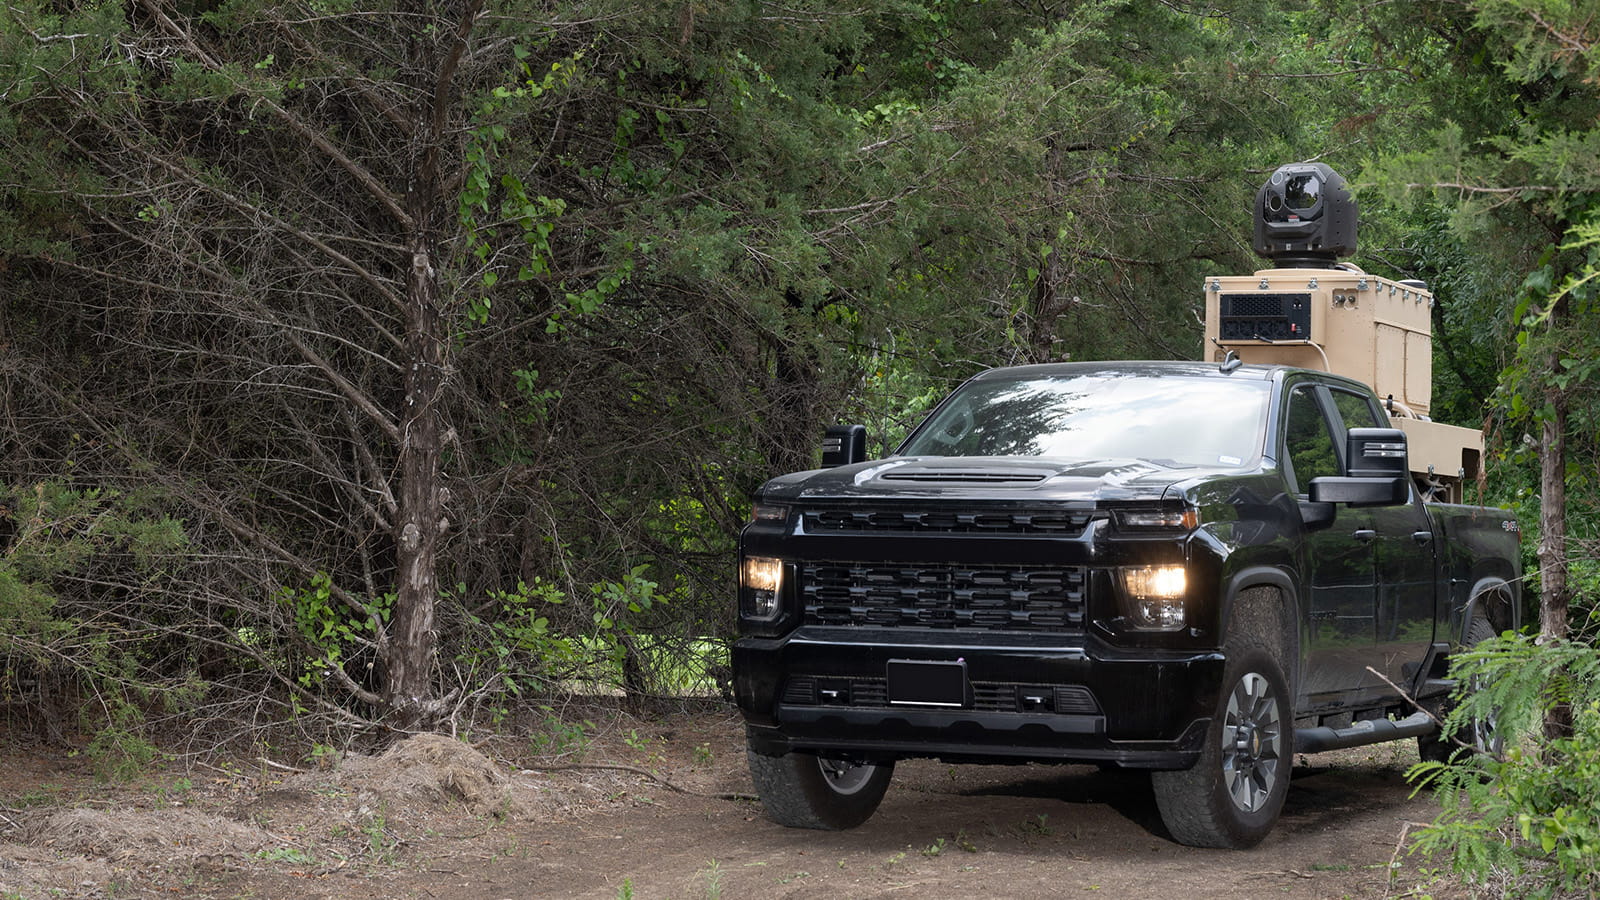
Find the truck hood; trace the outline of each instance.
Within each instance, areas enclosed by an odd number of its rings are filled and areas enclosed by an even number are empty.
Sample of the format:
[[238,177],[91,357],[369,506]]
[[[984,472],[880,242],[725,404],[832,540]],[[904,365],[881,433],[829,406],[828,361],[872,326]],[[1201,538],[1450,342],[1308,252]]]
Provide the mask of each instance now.
[[864,498],[936,498],[1036,501],[1131,501],[1160,499],[1175,484],[1204,477],[1213,471],[1143,459],[1076,460],[1032,457],[895,457],[829,469],[793,473],[770,480],[758,495],[765,502],[796,502]]

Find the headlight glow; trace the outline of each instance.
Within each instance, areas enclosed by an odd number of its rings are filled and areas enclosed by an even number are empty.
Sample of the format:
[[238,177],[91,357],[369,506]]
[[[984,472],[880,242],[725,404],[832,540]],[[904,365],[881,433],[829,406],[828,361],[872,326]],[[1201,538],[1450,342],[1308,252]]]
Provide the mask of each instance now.
[[1185,595],[1187,586],[1185,569],[1181,566],[1163,566],[1157,567],[1145,566],[1124,569],[1124,575],[1129,593],[1137,599],[1180,599]]
[[743,564],[742,579],[745,587],[758,591],[777,592],[781,586],[782,574],[782,563],[780,559],[765,557],[746,557]]
[[741,583],[743,600],[741,612],[748,618],[762,620],[774,620],[780,611],[780,600],[783,576],[783,563],[781,559],[766,557],[744,557],[741,568]]
[[1176,631],[1185,626],[1185,600],[1187,593],[1187,580],[1185,568],[1180,565],[1156,566],[1127,567],[1121,570],[1126,599],[1124,612],[1135,629],[1153,631]]

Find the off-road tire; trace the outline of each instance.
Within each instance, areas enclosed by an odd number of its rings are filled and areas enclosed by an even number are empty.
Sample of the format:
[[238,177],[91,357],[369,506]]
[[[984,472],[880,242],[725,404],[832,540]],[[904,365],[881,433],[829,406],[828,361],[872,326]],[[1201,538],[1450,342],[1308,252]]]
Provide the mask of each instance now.
[[1270,622],[1252,623],[1230,640],[1220,696],[1197,763],[1189,770],[1152,772],[1152,784],[1162,820],[1175,840],[1188,846],[1242,849],[1257,845],[1275,824],[1286,797],[1293,763],[1293,733],[1292,700],[1281,660],[1280,640],[1275,638],[1276,629]]
[[[1419,757],[1424,761],[1447,763],[1463,761],[1473,753],[1496,753],[1500,748],[1501,739],[1495,732],[1493,719],[1465,724],[1450,738],[1437,733],[1418,736]],[[1481,611],[1475,611],[1464,636],[1463,647],[1470,647],[1495,636],[1494,627]],[[1453,699],[1447,701],[1437,712],[1442,719],[1455,704]]]
[[892,777],[893,762],[871,765],[853,765],[825,759],[809,753],[791,753],[776,757],[765,756],[750,750],[747,754],[750,773],[766,813],[775,823],[789,827],[834,830],[853,828],[866,821],[877,810]]

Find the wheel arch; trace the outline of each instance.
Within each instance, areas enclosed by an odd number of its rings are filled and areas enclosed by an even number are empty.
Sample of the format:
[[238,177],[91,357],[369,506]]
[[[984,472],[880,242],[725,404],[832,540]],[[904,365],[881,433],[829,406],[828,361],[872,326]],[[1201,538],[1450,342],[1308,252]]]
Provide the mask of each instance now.
[[1497,633],[1516,629],[1520,624],[1520,593],[1515,579],[1495,570],[1485,574],[1479,574],[1467,592],[1459,619],[1452,622],[1452,643],[1458,647],[1465,641],[1467,631],[1473,618],[1481,612]]
[[1300,597],[1295,579],[1283,569],[1271,566],[1255,566],[1240,570],[1230,577],[1223,595],[1222,611],[1223,635],[1222,643],[1226,648],[1226,637],[1244,593],[1257,588],[1265,588],[1276,592],[1278,599],[1278,635],[1285,662],[1285,675],[1290,681],[1291,698],[1300,682],[1303,671],[1302,647],[1306,644],[1305,617],[1301,614]]

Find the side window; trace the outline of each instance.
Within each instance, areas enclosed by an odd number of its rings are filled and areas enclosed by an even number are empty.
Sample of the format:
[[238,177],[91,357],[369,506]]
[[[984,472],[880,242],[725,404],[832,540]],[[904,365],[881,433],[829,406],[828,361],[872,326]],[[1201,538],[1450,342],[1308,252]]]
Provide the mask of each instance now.
[[1316,400],[1315,388],[1311,385],[1303,385],[1291,391],[1285,428],[1285,454],[1288,459],[1293,489],[1300,494],[1308,493],[1311,478],[1339,475],[1334,442],[1325,417]]
[[1331,390],[1332,397],[1346,428],[1388,427],[1388,423],[1380,421],[1366,396],[1336,388]]
[[[1345,429],[1371,427],[1392,427],[1390,423],[1365,395],[1330,387],[1330,394],[1341,418]],[[1411,497],[1417,496],[1413,490]]]

